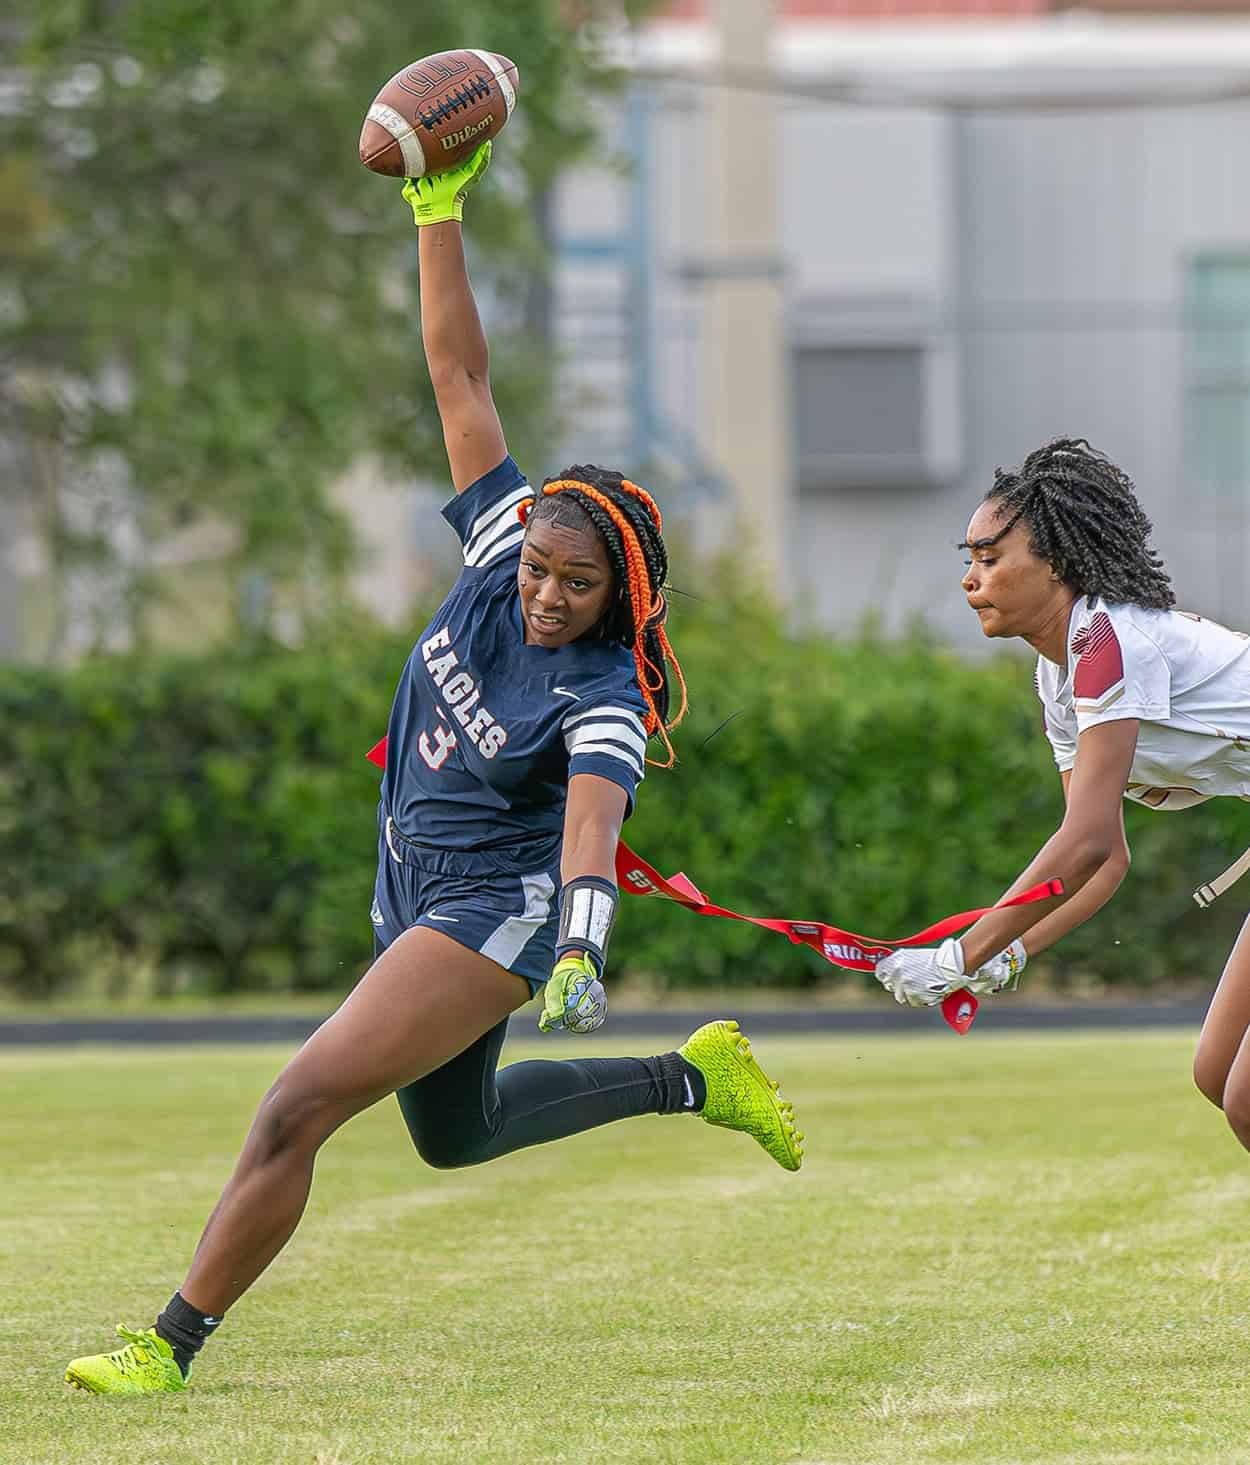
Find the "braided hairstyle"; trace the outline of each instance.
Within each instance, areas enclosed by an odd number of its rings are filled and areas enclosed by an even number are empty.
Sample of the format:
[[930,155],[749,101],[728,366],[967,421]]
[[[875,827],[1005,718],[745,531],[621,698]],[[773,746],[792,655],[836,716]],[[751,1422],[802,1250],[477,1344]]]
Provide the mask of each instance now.
[[1031,453],[1016,472],[995,469],[995,480],[985,499],[1001,501],[1000,515],[1007,521],[996,540],[1022,518],[1029,527],[1031,552],[1049,562],[1059,579],[1079,593],[1149,609],[1168,609],[1176,602],[1162,559],[1148,543],[1153,526],[1137,501],[1134,485],[1130,477],[1084,439],[1058,439]]
[[[522,505],[519,514],[524,524],[532,518],[595,532],[604,544],[615,582],[616,594],[598,629],[601,637],[632,648],[639,685],[648,710],[643,723],[648,735],[659,734],[668,757],[656,766],[671,767],[676,757],[668,734],[683,718],[687,705],[685,680],[664,628],[668,605],[663,591],[669,565],[660,510],[648,492],[616,472],[589,465],[574,465],[561,474],[546,480],[536,498]],[[680,690],[680,706],[670,719],[669,667]]]

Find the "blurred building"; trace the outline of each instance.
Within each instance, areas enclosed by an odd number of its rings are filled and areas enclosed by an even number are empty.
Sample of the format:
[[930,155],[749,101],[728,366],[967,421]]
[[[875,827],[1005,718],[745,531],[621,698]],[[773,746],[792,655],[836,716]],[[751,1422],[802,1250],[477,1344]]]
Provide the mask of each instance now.
[[[919,614],[956,645],[983,645],[957,587],[962,559],[954,548],[994,472],[1055,435],[1085,435],[1134,474],[1184,604],[1250,630],[1250,196],[1240,166],[1250,151],[1250,0],[1203,0],[1179,13],[1159,0],[1095,0],[1078,11],[1046,0],[671,0],[661,17],[616,40],[629,85],[601,107],[610,156],[564,175],[544,221],[557,261],[547,300],[561,371],[563,435],[534,473],[585,460],[621,465],[655,483],[701,546],[742,539],[736,573],[754,565],[792,609],[837,632],[870,617],[894,631]],[[362,549],[356,597],[393,623],[446,572],[437,555],[442,484],[396,484],[367,461],[345,478],[335,500],[355,515]],[[65,650],[125,639],[116,586],[87,569],[59,600],[42,592],[47,568],[36,525],[0,497],[0,656],[54,641]],[[191,590],[220,574],[217,526],[201,525],[162,548],[155,564]],[[109,474],[82,485],[80,511],[126,553],[126,496]],[[189,595],[185,635],[205,634],[202,593]]]
[[633,78],[612,127],[631,168],[583,169],[563,180],[557,202],[556,338],[564,353],[569,450],[658,474],[704,527],[746,522],[752,550],[769,555],[769,525],[782,526],[770,579],[790,602],[832,629],[850,629],[869,611],[895,630],[917,613],[959,644],[981,644],[958,590],[958,539],[994,472],[1055,435],[1085,435],[1134,474],[1185,604],[1250,628],[1250,197],[1239,165],[1250,149],[1250,18],[1234,15],[1117,15],[1064,11],[1029,0],[784,0],[770,34],[743,35],[745,13],[767,26],[767,0],[680,0],[621,47]]

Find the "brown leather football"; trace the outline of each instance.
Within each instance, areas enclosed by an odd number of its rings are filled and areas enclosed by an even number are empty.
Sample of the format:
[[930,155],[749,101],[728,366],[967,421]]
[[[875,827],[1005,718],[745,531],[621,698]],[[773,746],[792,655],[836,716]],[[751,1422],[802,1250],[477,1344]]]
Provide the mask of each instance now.
[[517,66],[506,57],[485,50],[463,49],[430,55],[407,66],[384,84],[368,111],[359,139],[359,157],[366,167],[383,175],[416,177],[448,170],[465,160],[483,141],[494,138],[505,124],[515,105],[518,77]]

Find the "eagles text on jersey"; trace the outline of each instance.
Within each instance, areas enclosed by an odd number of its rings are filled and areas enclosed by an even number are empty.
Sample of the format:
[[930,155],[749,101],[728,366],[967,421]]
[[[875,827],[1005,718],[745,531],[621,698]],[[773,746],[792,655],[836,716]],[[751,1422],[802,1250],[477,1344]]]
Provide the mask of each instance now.
[[418,640],[398,684],[388,726],[382,801],[401,835],[421,845],[462,852],[484,872],[545,868],[558,855],[568,780],[579,773],[593,773],[621,785],[631,805],[644,772],[644,706],[630,648],[587,638],[555,649],[525,644],[516,582],[524,531],[516,510],[532,493],[511,457],[447,504],[443,514],[461,538],[464,564],[452,590]]

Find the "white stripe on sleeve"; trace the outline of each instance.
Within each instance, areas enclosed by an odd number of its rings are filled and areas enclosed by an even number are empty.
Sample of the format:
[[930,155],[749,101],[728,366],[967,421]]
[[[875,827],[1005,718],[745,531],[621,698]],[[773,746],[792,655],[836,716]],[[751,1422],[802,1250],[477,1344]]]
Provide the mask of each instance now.
[[571,756],[582,750],[587,743],[607,741],[616,742],[631,750],[641,759],[645,754],[647,740],[641,722],[636,718],[611,717],[591,719],[565,731],[566,746]]
[[522,482],[514,487],[503,499],[495,502],[484,509],[472,523],[466,536],[466,544],[468,544],[485,529],[491,526],[500,516],[505,508],[518,502],[531,493],[528,483]]
[[634,707],[621,704],[597,704],[593,706],[571,710],[563,720],[561,726],[567,732],[572,727],[589,718],[603,718],[611,716],[615,719],[635,723],[641,731],[642,725],[641,716]]
[[505,534],[503,538],[497,540],[492,544],[484,547],[471,557],[466,556],[465,565],[476,568],[484,568],[507,556],[510,552],[521,544],[524,538],[524,528],[518,523],[513,531]]
[[613,743],[588,743],[577,748],[576,757],[598,754],[613,757],[620,761],[633,772],[637,779],[642,780],[645,775],[644,765],[629,753],[622,745]]
[[645,754],[647,739],[641,718],[632,707],[600,705],[590,709],[572,712],[563,722],[565,741],[570,758],[594,754],[613,757],[621,761],[641,780],[645,775]]
[[516,505],[532,495],[528,485],[522,484],[509,492],[504,499],[484,511],[471,525],[464,544],[464,559],[466,564],[477,566],[488,562],[504,551],[504,546],[498,542],[507,538],[509,548],[515,542],[517,532],[522,538],[524,530],[516,516]]

